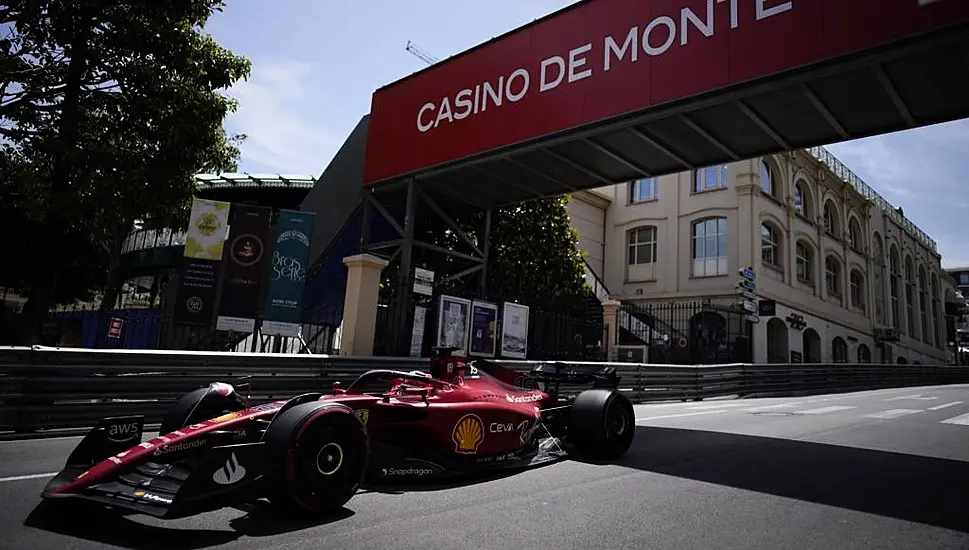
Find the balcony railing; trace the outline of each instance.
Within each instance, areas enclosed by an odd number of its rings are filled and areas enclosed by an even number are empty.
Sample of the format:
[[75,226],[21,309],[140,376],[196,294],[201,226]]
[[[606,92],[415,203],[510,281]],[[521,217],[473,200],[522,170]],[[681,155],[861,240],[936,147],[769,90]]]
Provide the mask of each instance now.
[[910,235],[932,251],[937,252],[937,243],[903,215],[890,203],[874,190],[830,152],[823,147],[812,147],[807,149],[813,156],[825,164],[835,174],[844,181],[848,183],[860,194],[873,202],[891,219]]
[[184,246],[186,233],[182,231],[174,231],[170,229],[164,229],[162,230],[137,230],[129,235],[125,240],[122,246],[122,254],[130,253],[148,249],[164,247],[180,246]]

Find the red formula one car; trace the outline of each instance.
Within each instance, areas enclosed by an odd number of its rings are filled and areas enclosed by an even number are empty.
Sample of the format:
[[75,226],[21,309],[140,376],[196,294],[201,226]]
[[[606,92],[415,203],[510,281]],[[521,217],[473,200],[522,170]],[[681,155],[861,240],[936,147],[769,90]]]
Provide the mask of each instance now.
[[[539,465],[577,454],[600,460],[617,459],[629,449],[635,433],[635,415],[630,401],[617,390],[619,379],[612,367],[589,369],[539,364],[526,375],[491,361],[462,362],[450,355],[454,349],[439,349],[430,361],[430,373],[370,370],[344,389],[336,383],[331,393],[312,393],[251,407],[230,384],[217,382],[182,396],[163,420],[158,437],[142,442],[143,415],[102,419],[71,453],[64,468],[41,493],[45,499],[80,498],[163,518],[183,517],[265,497],[286,511],[325,514],[340,510],[360,488],[388,481],[430,481],[462,474]],[[562,383],[593,386],[570,397],[559,391]]]

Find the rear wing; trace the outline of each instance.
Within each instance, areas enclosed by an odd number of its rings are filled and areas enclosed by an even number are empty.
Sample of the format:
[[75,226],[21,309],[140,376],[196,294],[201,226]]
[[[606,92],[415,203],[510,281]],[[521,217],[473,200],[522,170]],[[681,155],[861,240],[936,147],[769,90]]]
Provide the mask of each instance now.
[[565,363],[541,363],[534,366],[526,377],[543,384],[544,391],[554,396],[559,396],[563,384],[570,386],[581,386],[597,388],[618,389],[621,378],[618,374],[615,366],[592,363],[587,364]]

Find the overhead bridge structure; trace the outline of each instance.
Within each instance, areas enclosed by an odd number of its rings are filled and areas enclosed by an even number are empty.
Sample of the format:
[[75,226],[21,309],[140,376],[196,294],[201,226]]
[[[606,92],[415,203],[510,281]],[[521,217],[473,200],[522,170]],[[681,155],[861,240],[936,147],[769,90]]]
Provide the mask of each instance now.
[[[584,0],[420,71],[374,92],[371,110],[345,145],[356,153],[338,155],[326,171],[341,177],[322,178],[302,206],[307,210],[336,209],[348,215],[335,217],[317,251],[335,250],[350,219],[369,220],[353,235],[353,252],[397,246],[402,286],[408,284],[415,217],[418,198],[431,197],[436,210],[491,209],[527,200],[781,152],[898,131],[969,117],[969,1],[955,0]],[[330,194],[345,202],[320,202]]]

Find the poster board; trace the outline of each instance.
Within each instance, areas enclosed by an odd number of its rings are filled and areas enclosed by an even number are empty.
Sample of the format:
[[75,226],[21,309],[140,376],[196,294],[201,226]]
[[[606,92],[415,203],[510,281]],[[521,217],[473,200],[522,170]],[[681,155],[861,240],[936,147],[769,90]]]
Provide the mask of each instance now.
[[501,337],[501,356],[506,358],[525,359],[527,354],[529,314],[529,307],[521,304],[505,302],[503,306]]
[[498,308],[497,304],[473,300],[471,310],[470,341],[470,349],[469,356],[484,357],[492,358],[496,356],[497,348]]
[[460,356],[467,356],[469,349],[469,334],[471,318],[471,300],[445,295],[441,295],[439,299],[437,320],[436,347],[454,347],[458,348],[453,355]]

